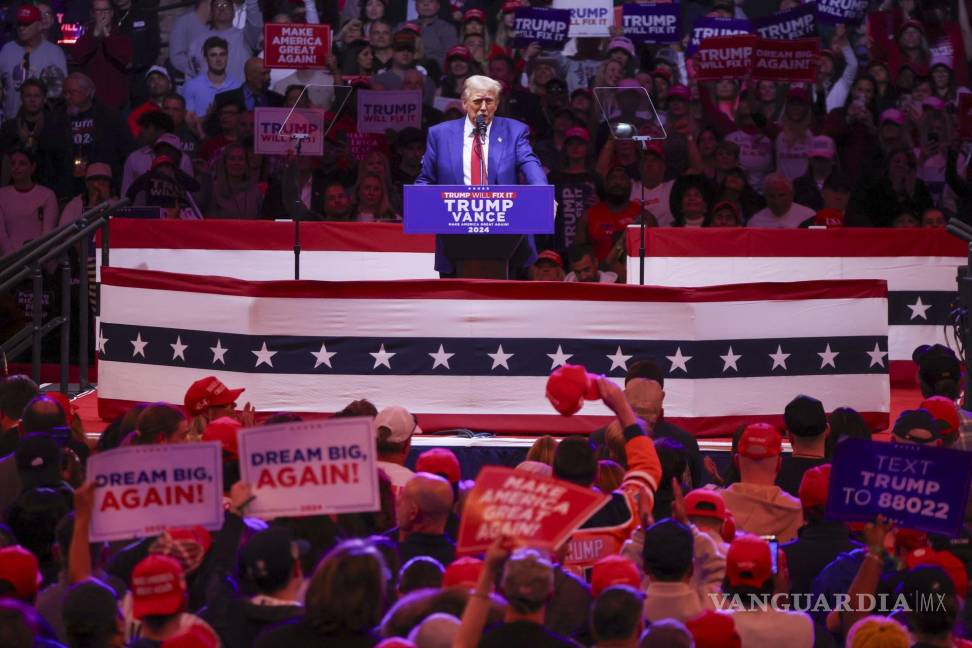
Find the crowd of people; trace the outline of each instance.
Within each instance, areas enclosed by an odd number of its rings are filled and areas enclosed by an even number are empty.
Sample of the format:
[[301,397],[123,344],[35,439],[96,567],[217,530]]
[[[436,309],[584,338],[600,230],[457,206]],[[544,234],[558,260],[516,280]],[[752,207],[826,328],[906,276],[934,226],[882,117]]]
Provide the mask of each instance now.
[[[967,88],[972,33],[966,3],[937,0],[884,0],[859,25],[817,23],[821,46],[815,83],[806,85],[736,79],[699,83],[686,50],[694,20],[700,16],[757,18],[799,5],[796,0],[767,3],[687,0],[682,5],[682,40],[667,45],[638,44],[616,26],[604,38],[576,38],[556,50],[515,42],[514,15],[527,0],[200,0],[176,17],[128,0],[84,0],[61,5],[55,0],[36,0],[6,10],[15,27],[0,51],[3,123],[0,127],[0,252],[6,255],[107,197],[126,196],[161,218],[285,219],[299,209],[307,219],[346,221],[400,221],[403,187],[418,178],[428,126],[465,115],[460,102],[465,78],[484,73],[503,85],[497,114],[523,121],[558,201],[556,232],[538,239],[537,250],[550,250],[529,273],[534,278],[607,282],[625,278],[620,231],[642,217],[650,226],[787,227],[811,226],[942,227],[949,218],[969,218],[969,155],[958,105]],[[328,134],[323,156],[294,160],[254,152],[254,109],[261,106],[295,106],[324,108]],[[262,59],[264,23],[326,23],[332,27],[333,42],[326,69],[268,70]],[[648,94],[668,137],[641,150],[635,141],[617,139],[601,115],[595,87]],[[356,89],[422,90],[422,126],[379,134],[357,132]],[[660,132],[650,111],[630,116],[637,127]],[[68,20],[81,24],[76,40],[63,37]]]
[[[854,409],[836,407],[828,417],[820,400],[797,394],[782,412],[783,430],[765,423],[742,424],[734,435],[728,467],[702,455],[693,435],[664,419],[664,374],[650,358],[632,363],[622,386],[600,377],[595,388],[615,419],[588,436],[539,437],[513,471],[557,480],[606,494],[605,502],[559,547],[542,549],[521,538],[498,537],[484,554],[467,554],[455,542],[475,475],[448,448],[412,449],[421,419],[403,407],[356,400],[334,416],[373,416],[380,503],[378,512],[257,519],[247,515],[254,487],[240,480],[238,431],[258,421],[243,393],[210,376],[189,384],[182,405],[162,402],[137,404],[100,431],[84,430],[71,402],[58,393],[44,393],[25,375],[9,376],[0,382],[0,638],[4,648],[268,648],[282,645],[411,648],[550,646],[746,648],[847,646],[854,648],[970,646],[968,593],[972,532],[967,523],[955,538],[895,527],[882,518],[850,524],[826,517],[832,456],[846,439],[871,439],[871,431]],[[98,486],[85,471],[86,457],[120,447],[194,443],[216,441],[222,447],[224,512],[220,529],[168,528],[151,537],[107,543],[89,541]],[[949,348],[935,346],[918,349],[918,376],[924,401],[895,420],[891,442],[968,450],[972,436],[970,414],[956,407],[961,365]],[[258,423],[273,426],[303,420],[295,413],[277,413]]]

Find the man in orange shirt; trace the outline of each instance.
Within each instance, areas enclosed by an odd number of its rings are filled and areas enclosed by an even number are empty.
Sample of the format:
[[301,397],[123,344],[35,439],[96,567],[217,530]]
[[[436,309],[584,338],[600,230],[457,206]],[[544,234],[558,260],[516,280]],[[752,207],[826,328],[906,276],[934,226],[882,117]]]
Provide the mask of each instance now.
[[626,226],[636,221],[640,212],[640,203],[630,200],[632,182],[623,166],[615,166],[609,171],[605,180],[604,200],[589,208],[587,216],[588,236],[599,261],[604,261],[610,252],[616,233],[623,231]]

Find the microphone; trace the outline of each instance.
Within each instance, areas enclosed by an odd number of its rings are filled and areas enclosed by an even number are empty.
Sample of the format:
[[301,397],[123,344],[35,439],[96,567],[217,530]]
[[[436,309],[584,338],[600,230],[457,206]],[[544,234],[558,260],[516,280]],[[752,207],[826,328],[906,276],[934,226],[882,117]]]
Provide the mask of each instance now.
[[485,121],[485,116],[481,114],[477,114],[476,119],[476,128],[482,142],[485,142],[486,135],[487,131],[487,127]]

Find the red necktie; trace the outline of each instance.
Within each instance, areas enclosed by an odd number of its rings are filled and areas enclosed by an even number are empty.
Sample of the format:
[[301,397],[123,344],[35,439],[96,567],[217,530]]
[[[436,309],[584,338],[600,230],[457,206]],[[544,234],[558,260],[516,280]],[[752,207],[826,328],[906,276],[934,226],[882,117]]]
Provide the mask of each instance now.
[[475,132],[472,133],[473,141],[471,149],[470,176],[472,185],[481,185],[485,184],[482,172],[481,147],[481,141]]

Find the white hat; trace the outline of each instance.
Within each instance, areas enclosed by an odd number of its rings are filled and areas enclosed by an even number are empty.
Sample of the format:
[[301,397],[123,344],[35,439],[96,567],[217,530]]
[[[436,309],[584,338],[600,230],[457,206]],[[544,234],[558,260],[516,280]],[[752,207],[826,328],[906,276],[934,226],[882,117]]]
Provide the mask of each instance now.
[[410,439],[413,434],[422,434],[422,430],[418,425],[415,416],[402,406],[391,406],[380,411],[375,418],[375,425],[376,431],[383,427],[390,431],[386,441],[390,443],[404,443]]

